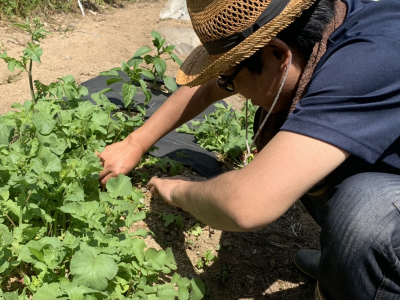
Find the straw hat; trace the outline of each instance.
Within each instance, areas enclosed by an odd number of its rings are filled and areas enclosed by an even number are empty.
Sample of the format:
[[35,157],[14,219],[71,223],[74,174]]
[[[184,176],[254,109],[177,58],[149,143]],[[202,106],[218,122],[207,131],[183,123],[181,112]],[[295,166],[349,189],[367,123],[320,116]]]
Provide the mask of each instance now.
[[295,20],[303,11],[311,6],[315,0],[186,0],[193,27],[202,44],[192,52],[182,65],[177,75],[177,83],[181,85],[195,86],[202,84],[224,72],[253,54],[265,45],[282,30]]

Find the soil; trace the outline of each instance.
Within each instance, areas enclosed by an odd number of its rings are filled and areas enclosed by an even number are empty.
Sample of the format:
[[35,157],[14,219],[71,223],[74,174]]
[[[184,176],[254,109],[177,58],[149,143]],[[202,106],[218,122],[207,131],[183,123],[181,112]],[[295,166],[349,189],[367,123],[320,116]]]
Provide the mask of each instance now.
[[[189,214],[166,204],[158,198],[151,198],[150,194],[144,187],[139,185],[146,194],[146,202],[149,213],[145,221],[137,223],[131,230],[142,228],[150,229],[154,234],[146,239],[148,246],[158,248],[172,247],[178,266],[177,273],[191,278],[200,276],[206,284],[209,299],[314,299],[315,282],[304,276],[296,270],[291,260],[294,253],[301,248],[318,248],[319,229],[300,203],[295,204],[289,211],[273,224],[262,230],[250,233],[239,233],[223,232],[202,224]],[[191,28],[190,22],[180,20],[159,20],[159,13],[168,0],[143,0],[120,7],[103,7],[97,11],[89,12],[84,16],[77,14],[57,14],[45,17],[45,28],[54,33],[40,43],[43,49],[42,64],[34,64],[34,78],[47,84],[67,75],[73,75],[78,84],[84,82],[96,76],[101,72],[120,65],[121,61],[127,61],[137,49],[145,45],[151,45],[151,31],[164,27],[180,27]],[[0,63],[0,115],[9,111],[13,102],[23,102],[31,97],[26,73],[9,72],[5,63]],[[9,27],[5,21],[0,21],[0,45],[11,57],[18,57],[23,49],[29,37],[17,29]],[[174,222],[167,226],[162,217],[168,214],[182,216],[184,220],[182,228]],[[217,260],[198,268],[197,263],[208,250],[217,256]],[[186,167],[181,175],[194,180],[204,180],[203,176]],[[226,100],[236,108],[240,108],[244,101],[239,96]],[[175,76],[178,67],[173,64],[169,64],[169,75]],[[198,222],[201,228],[197,236],[189,232]],[[147,170],[151,175],[168,176],[160,170]],[[185,56],[179,56],[184,61]]]

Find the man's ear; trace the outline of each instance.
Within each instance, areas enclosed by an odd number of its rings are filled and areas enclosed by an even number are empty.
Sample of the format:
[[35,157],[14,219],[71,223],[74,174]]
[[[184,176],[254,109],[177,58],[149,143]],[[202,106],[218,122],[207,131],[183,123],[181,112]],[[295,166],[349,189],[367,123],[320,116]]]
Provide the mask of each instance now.
[[288,45],[279,39],[275,38],[272,38],[268,45],[271,49],[272,53],[274,57],[279,63],[279,67],[281,70],[285,70],[288,65],[290,61],[291,55],[291,51]]

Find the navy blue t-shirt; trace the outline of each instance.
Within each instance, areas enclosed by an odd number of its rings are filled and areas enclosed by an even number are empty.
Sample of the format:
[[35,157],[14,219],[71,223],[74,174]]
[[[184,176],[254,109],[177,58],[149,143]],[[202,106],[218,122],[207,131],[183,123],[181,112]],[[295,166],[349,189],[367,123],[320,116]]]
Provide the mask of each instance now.
[[326,142],[336,146],[362,159],[371,164],[384,163],[394,167],[400,169],[400,12],[400,0],[382,0],[378,2],[354,0],[342,0],[348,7],[347,17],[344,22],[330,37],[327,50],[317,66],[311,79],[306,95],[301,100],[292,114],[291,113],[281,129],[306,135]]

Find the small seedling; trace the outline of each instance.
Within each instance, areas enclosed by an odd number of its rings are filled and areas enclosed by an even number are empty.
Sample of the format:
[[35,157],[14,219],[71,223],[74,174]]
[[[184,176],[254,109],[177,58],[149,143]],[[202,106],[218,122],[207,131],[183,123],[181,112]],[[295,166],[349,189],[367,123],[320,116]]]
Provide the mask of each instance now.
[[205,253],[204,256],[204,258],[206,265],[210,266],[213,261],[214,263],[217,259],[217,257],[216,256],[212,254],[212,251],[208,249]]
[[202,229],[199,223],[196,223],[195,225],[188,230],[189,235],[194,235],[192,236],[199,237],[202,233]]
[[200,257],[196,263],[196,267],[199,269],[203,269],[204,265],[202,257],[201,259]]
[[205,255],[196,262],[196,266],[198,269],[202,269],[205,266],[209,267],[214,262],[218,260],[218,258],[214,255],[213,255],[211,250],[209,249],[203,254]]
[[183,225],[184,219],[182,216],[178,215],[170,214],[165,214],[167,215],[162,215],[162,219],[165,221],[164,226],[167,227],[171,224],[175,222],[175,223],[179,228],[183,229]]

